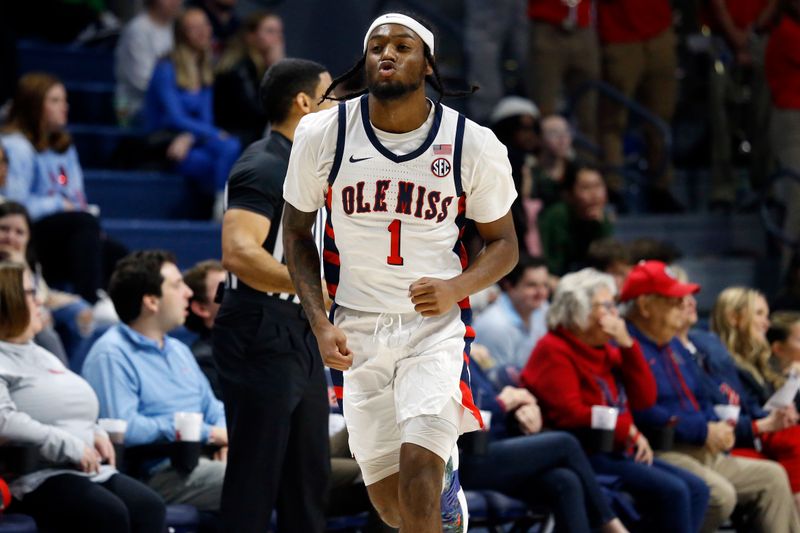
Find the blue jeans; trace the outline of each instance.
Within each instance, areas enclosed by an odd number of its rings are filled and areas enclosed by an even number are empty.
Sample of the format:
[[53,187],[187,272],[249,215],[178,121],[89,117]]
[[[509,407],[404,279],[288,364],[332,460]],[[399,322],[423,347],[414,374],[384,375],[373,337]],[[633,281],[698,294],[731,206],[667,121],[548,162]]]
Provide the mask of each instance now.
[[462,455],[459,470],[460,481],[466,490],[494,490],[524,501],[530,505],[547,505],[554,514],[557,531],[572,532],[588,532],[610,521],[614,516],[596,480],[591,467],[578,441],[568,433],[554,431],[535,435],[514,437],[491,442],[485,455]]
[[674,533],[693,533],[699,531],[703,521],[709,499],[709,489],[702,479],[684,470],[655,459],[652,466],[636,463],[632,458],[619,454],[607,454],[599,453],[591,456],[589,460],[597,473],[619,476],[622,485],[622,489],[633,494],[637,508],[647,523],[647,530]]
[[234,137],[224,138],[215,137],[206,140],[192,147],[185,159],[179,163],[177,169],[179,173],[197,182],[203,191],[209,193],[220,192],[224,189],[227,178],[230,171],[241,152],[240,142]]

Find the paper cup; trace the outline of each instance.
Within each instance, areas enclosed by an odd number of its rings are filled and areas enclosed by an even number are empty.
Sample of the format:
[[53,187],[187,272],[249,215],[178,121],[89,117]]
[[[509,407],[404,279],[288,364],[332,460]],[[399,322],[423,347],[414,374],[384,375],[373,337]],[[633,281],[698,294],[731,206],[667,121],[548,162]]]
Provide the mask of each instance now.
[[201,438],[201,434],[203,419],[202,413],[190,412],[175,412],[174,419],[176,435],[176,441],[200,442]]
[[718,404],[714,406],[714,411],[716,415],[720,418],[720,420],[729,422],[735,425],[738,421],[739,416],[740,412],[740,405]]
[[111,441],[116,444],[123,444],[126,430],[127,430],[127,421],[123,419],[102,418],[97,421],[100,428],[107,432]]
[[614,407],[602,406],[596,405],[592,407],[591,425],[592,429],[608,430],[611,431],[615,430],[618,416],[618,409]]

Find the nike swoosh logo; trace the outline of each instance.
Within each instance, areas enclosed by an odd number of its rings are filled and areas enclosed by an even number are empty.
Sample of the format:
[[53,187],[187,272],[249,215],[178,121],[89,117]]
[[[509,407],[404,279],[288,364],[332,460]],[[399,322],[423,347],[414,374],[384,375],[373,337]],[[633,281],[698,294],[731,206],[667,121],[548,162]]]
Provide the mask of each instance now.
[[370,159],[372,159],[372,157],[356,158],[352,155],[351,155],[349,159],[349,160],[351,163],[355,163]]

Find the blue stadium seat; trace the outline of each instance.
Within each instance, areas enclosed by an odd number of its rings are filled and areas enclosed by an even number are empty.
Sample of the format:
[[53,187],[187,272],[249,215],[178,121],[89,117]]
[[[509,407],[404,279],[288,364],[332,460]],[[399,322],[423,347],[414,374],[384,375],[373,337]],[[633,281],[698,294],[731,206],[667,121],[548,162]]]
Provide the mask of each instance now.
[[69,117],[70,121],[78,123],[99,124],[112,125],[116,124],[116,116],[113,103],[114,95],[114,84],[102,82],[66,82],[69,104]]
[[190,505],[168,505],[166,515],[166,524],[170,533],[197,533],[199,529],[200,519],[199,513],[197,509]]
[[495,491],[482,491],[489,509],[489,513],[491,521],[496,524],[507,523],[526,517],[529,511],[528,507],[525,503]]
[[140,141],[145,133],[139,130],[108,126],[80,124],[70,124],[69,130],[72,135],[83,168],[102,168],[119,167],[120,150],[124,148],[124,143],[128,143]]
[[465,493],[469,515],[469,526],[476,526],[488,524],[489,518],[489,511],[486,499],[481,492],[471,491],[467,490]]
[[33,518],[29,516],[21,514],[4,514],[0,516],[0,533],[36,533],[37,529],[36,524]]
[[35,71],[42,71],[54,74],[66,82],[97,82],[114,83],[114,59],[112,50],[106,50],[79,48],[30,40],[22,40],[17,43],[17,55],[20,74]]
[[183,219],[194,218],[196,214],[194,191],[184,178],[178,175],[157,172],[127,171],[97,169],[84,171],[86,195],[90,203],[100,205],[102,218],[171,219]]
[[221,257],[220,227],[219,223],[192,221],[159,221],[116,219],[103,219],[102,226],[109,235],[124,244],[131,250],[151,249],[156,248],[172,251],[177,257],[179,267],[183,270],[202,260]]

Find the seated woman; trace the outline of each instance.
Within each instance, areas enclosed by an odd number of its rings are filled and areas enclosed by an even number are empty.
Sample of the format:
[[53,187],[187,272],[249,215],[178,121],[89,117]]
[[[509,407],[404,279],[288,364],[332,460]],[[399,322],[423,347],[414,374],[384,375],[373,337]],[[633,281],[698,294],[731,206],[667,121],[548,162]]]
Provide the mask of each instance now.
[[7,198],[25,205],[34,222],[33,231],[37,248],[36,255],[42,265],[44,276],[52,286],[68,287],[91,303],[98,299],[97,290],[103,288],[106,271],[110,276],[109,266],[125,254],[125,249],[102,234],[96,211],[88,204],[84,189],[83,174],[72,139],[67,130],[67,95],[63,84],[56,77],[43,73],[28,73],[19,80],[2,141],[8,153],[9,165],[6,192]]
[[614,300],[616,286],[612,277],[590,268],[561,277],[548,314],[548,334],[539,342],[521,375],[523,384],[539,399],[546,424],[555,428],[581,432],[591,427],[592,405],[615,406],[619,412],[614,434],[614,452],[592,452],[588,458],[596,473],[619,476],[623,490],[631,493],[647,524],[648,531],[681,532],[697,532],[702,525],[710,493],[702,479],[654,458],[648,442],[634,424],[630,409],[647,409],[656,402],[656,383],[638,344],[628,333],[624,320],[619,317]]
[[236,37],[228,45],[217,67],[217,73],[214,86],[214,109],[217,122],[225,130],[238,137],[243,147],[263,138],[267,123],[266,114],[259,95],[260,84],[264,74],[271,65],[284,58],[283,22],[277,14],[266,11],[259,11],[249,15],[244,21]]
[[[737,376],[725,380],[738,396],[737,401],[742,407],[743,415],[737,425],[737,445],[734,454],[775,460],[783,466],[789,478],[796,505],[800,508],[800,429],[797,409],[793,403],[766,411],[762,407],[772,395],[786,381],[786,376],[773,367],[770,345],[767,339],[767,332],[770,325],[768,305],[763,295],[758,290],[742,287],[731,287],[720,293],[712,311],[711,328],[722,342],[722,349],[735,366]],[[706,353],[715,347],[707,338],[710,334],[688,336],[692,345]]]
[[143,114],[147,130],[152,134],[162,133],[175,136],[169,145],[167,156],[175,162],[177,171],[188,178],[197,182],[204,193],[214,196],[214,217],[221,220],[223,205],[223,192],[229,172],[241,152],[239,141],[214,125],[213,110],[213,73],[211,65],[211,28],[205,13],[197,8],[189,8],[175,22],[175,49],[156,65],[145,99]]
[[568,433],[556,431],[541,433],[542,421],[536,398],[526,389],[506,386],[500,392],[491,383],[475,360],[471,358],[469,367],[472,391],[480,409],[490,411],[490,440],[486,452],[481,454],[462,453],[459,472],[462,485],[469,490],[495,490],[526,502],[530,505],[546,505],[555,515],[556,531],[575,533],[599,530],[606,533],[628,531],[609,507],[578,441]]
[[[13,261],[28,265],[34,276],[38,291],[42,295],[45,329],[50,331],[54,325],[60,337],[56,350],[53,345],[41,342],[42,333],[36,334],[36,342],[56,355],[64,362],[79,363],[88,351],[91,338],[109,325],[118,321],[115,313],[110,314],[104,311],[108,306],[93,306],[77,295],[49,288],[41,273],[41,267],[31,250],[31,223],[27,211],[23,205],[13,201],[0,203],[0,250],[8,253]],[[80,366],[72,366],[74,371]]]
[[114,449],[106,433],[97,427],[98,401],[91,388],[82,378],[71,372],[54,356],[31,341],[42,324],[32,277],[21,264],[5,261],[0,263],[0,440],[38,446],[40,455],[54,466],[23,475],[9,485],[14,498],[10,510],[32,515],[40,528],[47,531],[136,532],[147,533],[164,531],[166,507],[160,497],[146,486],[116,471]]

